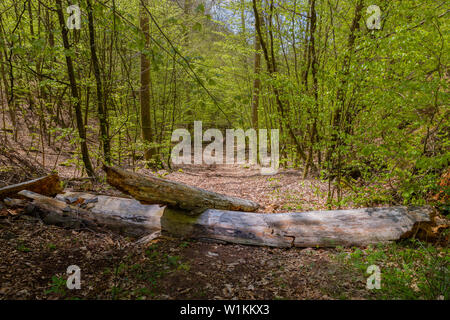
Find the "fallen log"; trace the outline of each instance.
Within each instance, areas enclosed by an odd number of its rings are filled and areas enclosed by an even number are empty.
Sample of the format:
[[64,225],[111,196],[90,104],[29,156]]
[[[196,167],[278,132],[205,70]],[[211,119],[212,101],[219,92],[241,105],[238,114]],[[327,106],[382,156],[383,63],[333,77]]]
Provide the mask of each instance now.
[[105,166],[104,169],[107,175],[107,182],[114,187],[121,191],[146,204],[163,204],[173,208],[177,208],[184,209],[185,214],[192,215],[197,215],[209,208],[237,211],[252,212],[256,211],[260,206],[256,203],[249,200],[228,196],[209,191],[194,187],[181,183],[150,176],[144,176],[118,168]]
[[157,205],[144,205],[135,200],[70,192],[63,195],[58,195],[58,199],[80,202],[79,199],[87,200],[98,196],[98,201],[88,203],[85,210],[89,210],[98,220],[103,216],[129,217],[131,215],[141,217],[134,223],[146,226],[140,230],[153,230],[149,234],[159,229],[162,233],[178,237],[217,241],[240,244],[277,247],[310,247],[361,246],[397,240],[405,236],[410,236],[419,224],[429,222],[432,208],[428,207],[396,207],[325,211],[316,211],[296,213],[265,214],[208,209],[198,216],[188,216],[184,210],[169,208],[163,208]]
[[0,189],[0,200],[10,197],[16,196],[19,192],[23,190],[27,190],[44,195],[54,197],[63,190],[59,176],[57,174],[54,174],[32,180],[17,184],[4,187]]
[[[32,205],[39,209],[37,213],[44,223],[74,229],[88,228],[96,230],[107,229],[126,236],[135,237],[140,237],[145,236],[161,229],[160,224],[160,217],[164,210],[158,206],[143,206],[138,201],[131,199],[125,199],[102,196],[85,196],[87,200],[91,200],[90,204],[95,203],[98,210],[94,207],[88,208],[83,208],[71,205],[63,201],[53,198],[48,197],[26,190],[19,192],[20,195],[33,200]],[[35,210],[31,210],[33,214],[37,214]]]
[[174,210],[166,209],[161,220],[162,230],[175,235],[200,239],[217,240],[232,243],[278,247],[311,247],[360,246],[397,240],[408,234],[422,222],[430,221],[431,208],[425,207],[418,208],[404,207],[392,207],[388,208],[374,208],[347,210],[323,211],[315,211],[299,213],[262,214],[208,209],[197,218],[187,217],[181,212]]

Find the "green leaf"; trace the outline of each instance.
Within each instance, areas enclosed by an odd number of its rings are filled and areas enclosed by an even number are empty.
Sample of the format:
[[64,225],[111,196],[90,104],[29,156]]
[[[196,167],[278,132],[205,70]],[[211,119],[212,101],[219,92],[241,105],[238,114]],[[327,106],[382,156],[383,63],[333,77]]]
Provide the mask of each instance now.
[[198,5],[196,9],[197,14],[198,13],[202,13],[203,15],[205,11],[205,7],[203,3],[202,3]]
[[192,30],[194,31],[198,31],[199,33],[202,29],[202,24],[201,24],[198,22],[197,22],[193,25]]

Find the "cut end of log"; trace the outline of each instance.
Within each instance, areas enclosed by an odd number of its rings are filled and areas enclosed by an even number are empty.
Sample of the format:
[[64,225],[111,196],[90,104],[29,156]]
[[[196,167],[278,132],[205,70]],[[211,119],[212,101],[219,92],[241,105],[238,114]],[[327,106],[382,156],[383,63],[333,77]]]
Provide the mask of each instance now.
[[13,197],[17,196],[20,191],[25,190],[31,191],[39,194],[51,197],[55,196],[59,193],[63,191],[61,180],[57,174],[54,174],[32,180],[17,184],[4,187],[0,189],[0,198],[1,200],[8,197]]

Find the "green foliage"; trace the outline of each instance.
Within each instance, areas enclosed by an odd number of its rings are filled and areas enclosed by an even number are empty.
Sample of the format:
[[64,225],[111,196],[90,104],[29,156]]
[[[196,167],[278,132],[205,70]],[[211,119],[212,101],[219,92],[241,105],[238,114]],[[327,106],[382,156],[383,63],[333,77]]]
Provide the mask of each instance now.
[[[171,134],[175,128],[192,129],[193,120],[202,120],[205,128],[252,128],[252,106],[258,101],[258,128],[280,128],[281,165],[292,168],[304,167],[309,156],[324,179],[330,179],[329,206],[388,204],[423,204],[436,189],[440,177],[449,165],[450,147],[448,105],[449,26],[445,8],[431,0],[381,1],[382,27],[379,31],[366,28],[366,1],[356,28],[352,29],[352,21],[357,15],[356,1],[315,1],[316,18],[315,35],[311,37],[310,22],[300,16],[309,16],[311,1],[286,1],[271,8],[257,0],[259,10],[266,22],[263,27],[264,41],[270,60],[260,51],[261,71],[255,70],[255,40],[256,34],[252,1],[194,2],[184,7],[171,0],[150,1],[144,14],[150,18],[150,44],[139,27],[140,0],[116,0],[114,4],[92,1],[97,54],[100,58],[101,75],[112,162],[117,165],[162,167],[169,158],[172,145]],[[83,14],[81,30],[69,32],[70,50],[64,49],[58,20],[51,1],[31,4],[30,9],[23,12],[18,1],[6,0],[0,4],[2,30],[0,34],[2,95],[8,102],[4,114],[28,126],[31,142],[25,147],[30,152],[45,152],[47,144],[65,156],[57,164],[82,170],[83,162],[79,153],[80,140],[73,108],[76,101],[71,96],[65,56],[73,58],[87,145],[95,167],[99,169],[104,159],[99,132],[99,113],[87,22]],[[143,125],[139,108],[140,72],[140,56],[149,58],[151,71],[150,106],[152,142],[144,142],[141,133]],[[155,157],[145,162],[144,153],[150,149],[155,151]],[[339,190],[350,188],[351,196],[344,198]],[[80,1],[81,11],[87,12],[86,2]],[[257,96],[254,84],[260,80],[260,89]],[[266,67],[276,65],[276,73]],[[359,177],[351,177],[357,170]]]
[[348,267],[359,270],[364,277],[367,278],[366,270],[371,265],[376,265],[380,267],[381,271],[381,290],[373,290],[374,297],[381,299],[450,299],[450,288],[449,284],[450,270],[450,253],[448,248],[437,248],[429,244],[425,244],[416,240],[411,240],[395,244],[371,246],[364,250],[356,249],[348,253],[342,248],[340,249],[341,253],[337,256],[339,261],[345,263]]
[[22,252],[29,252],[32,250],[24,245],[26,244],[20,243],[19,243],[17,247],[17,251],[18,250]]
[[56,294],[63,297],[67,294],[66,287],[66,281],[63,277],[53,276],[52,279],[51,288],[45,291],[45,294],[49,294],[51,293]]

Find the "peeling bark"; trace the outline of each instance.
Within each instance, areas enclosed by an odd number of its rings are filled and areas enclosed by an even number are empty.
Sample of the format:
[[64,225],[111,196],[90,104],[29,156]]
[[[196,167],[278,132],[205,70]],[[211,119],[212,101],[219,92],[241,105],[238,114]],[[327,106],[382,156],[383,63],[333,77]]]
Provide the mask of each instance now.
[[299,213],[290,213],[268,214],[208,209],[198,216],[187,216],[185,210],[161,207],[157,205],[143,205],[136,200],[76,193],[67,193],[63,195],[58,195],[58,199],[77,201],[80,199],[89,200],[97,197],[98,201],[88,201],[86,209],[80,209],[66,204],[65,202],[45,197],[34,198],[34,204],[47,209],[40,204],[46,201],[57,201],[60,214],[68,212],[77,213],[82,210],[82,218],[100,226],[128,235],[143,236],[159,231],[163,234],[179,237],[248,245],[276,247],[311,247],[360,246],[397,240],[411,233],[419,223],[429,222],[432,211],[431,207],[396,207],[325,211],[315,211]]
[[47,224],[55,225],[66,228],[77,229],[87,228],[95,230],[107,229],[119,234],[132,237],[140,237],[145,236],[160,230],[160,217],[164,211],[164,208],[157,206],[144,206],[135,200],[83,194],[83,201],[86,205],[84,209],[60,200],[65,198],[60,196],[56,199],[43,196],[39,194],[25,190],[20,192],[21,195],[33,200],[32,205],[39,209],[37,213],[35,210],[28,210],[36,214]]
[[107,174],[107,182],[119,190],[146,204],[163,204],[175,208],[185,209],[185,214],[192,215],[197,215],[209,208],[249,212],[256,211],[260,206],[256,203],[249,200],[228,196],[205,190],[184,184],[150,176],[144,176],[118,168],[105,166],[104,169]]

